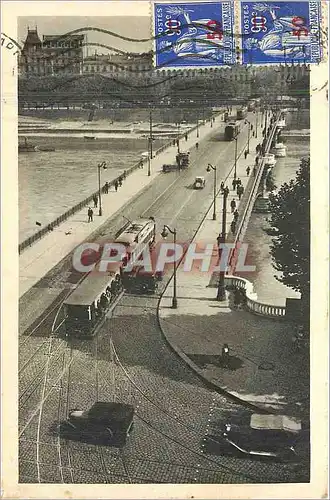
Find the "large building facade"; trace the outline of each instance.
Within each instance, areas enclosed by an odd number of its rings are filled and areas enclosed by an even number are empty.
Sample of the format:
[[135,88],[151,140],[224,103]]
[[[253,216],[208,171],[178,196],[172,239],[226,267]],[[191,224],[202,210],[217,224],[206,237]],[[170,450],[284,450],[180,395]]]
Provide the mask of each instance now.
[[[122,83],[127,82],[131,85],[141,86],[157,83],[157,92],[164,95],[173,87],[175,73],[171,70],[155,70],[153,66],[153,57],[151,52],[142,54],[115,53],[87,55],[87,42],[84,34],[60,35],[44,35],[41,40],[36,29],[29,29],[21,54],[19,62],[19,73],[22,78],[32,76],[39,77],[56,75],[76,74],[88,76],[101,75]],[[307,74],[308,70],[307,66],[290,64],[275,67],[245,66],[236,65],[229,67],[206,69],[192,69],[178,72],[176,80],[182,83],[189,94],[189,85],[192,89],[197,82],[202,82],[202,91],[209,89],[216,90],[219,83],[219,91],[224,88],[232,88],[234,94],[241,97],[253,95],[256,90],[270,94],[280,94],[285,95],[294,81],[303,79]],[[198,84],[194,92],[199,92]]]
[[37,29],[28,29],[27,36],[19,60],[19,72],[20,76],[43,76],[67,73],[79,73],[80,71],[83,59],[83,50],[85,39],[85,35],[76,34],[63,36],[55,35],[44,35],[41,41]]

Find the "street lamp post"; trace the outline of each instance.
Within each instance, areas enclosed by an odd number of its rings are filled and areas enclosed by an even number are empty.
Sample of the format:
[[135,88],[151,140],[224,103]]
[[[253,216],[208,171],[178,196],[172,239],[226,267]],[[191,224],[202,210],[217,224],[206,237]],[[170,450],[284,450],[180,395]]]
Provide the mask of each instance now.
[[236,181],[237,175],[237,157],[238,141],[238,137],[235,137],[235,154],[234,171],[234,178]]
[[[226,239],[226,217],[227,203],[227,199],[229,192],[228,186],[223,189],[223,201],[222,218],[222,222],[221,243],[225,245]],[[225,269],[221,269],[221,256],[220,259],[220,268],[217,295],[216,299],[219,301],[223,301],[226,299],[225,286]]]
[[249,149],[250,143],[250,137],[251,127],[251,123],[250,121],[246,119],[245,122],[246,123],[248,124],[248,139],[247,148],[247,152],[250,153]]
[[161,235],[164,239],[168,236],[168,230],[172,235],[173,233],[174,253],[174,265],[173,286],[173,293],[172,304],[172,308],[176,309],[178,305],[177,300],[177,273],[176,258],[175,260],[176,254],[176,236],[177,232],[175,228],[172,230],[169,226],[165,225],[164,226]]
[[217,177],[217,167],[212,165],[213,164],[208,164],[206,171],[208,172],[212,171],[210,170],[212,169],[214,173],[214,177],[213,196],[213,220],[216,220],[216,195]]
[[103,161],[102,163],[98,164],[98,177],[99,195],[99,216],[102,216],[102,207],[101,190],[101,173],[100,175],[101,168],[106,169],[106,162]]
[[256,112],[256,139],[258,136],[258,109]]

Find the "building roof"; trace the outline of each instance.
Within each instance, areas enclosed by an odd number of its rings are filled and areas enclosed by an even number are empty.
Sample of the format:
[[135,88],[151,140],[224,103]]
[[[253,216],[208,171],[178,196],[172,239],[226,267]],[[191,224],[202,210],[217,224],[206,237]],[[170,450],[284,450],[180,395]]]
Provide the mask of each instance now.
[[57,34],[59,35],[43,35],[43,42],[47,41],[48,40],[56,40],[56,39],[65,41],[66,40],[83,40],[85,36],[86,35],[75,35],[77,34],[69,35],[71,34],[65,35],[66,34],[61,35]]
[[28,31],[26,39],[24,43],[24,47],[23,50],[28,46],[30,46],[41,45],[41,41],[38,35],[37,29],[32,30],[28,29]]

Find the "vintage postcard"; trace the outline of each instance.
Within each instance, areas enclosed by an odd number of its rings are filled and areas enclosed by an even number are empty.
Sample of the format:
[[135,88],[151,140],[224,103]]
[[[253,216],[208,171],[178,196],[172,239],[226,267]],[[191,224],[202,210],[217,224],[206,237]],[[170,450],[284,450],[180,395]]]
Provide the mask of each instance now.
[[4,1],[1,6],[2,134],[1,140],[2,290],[2,497],[14,498],[327,498],[328,285],[328,14],[326,1],[197,1]]

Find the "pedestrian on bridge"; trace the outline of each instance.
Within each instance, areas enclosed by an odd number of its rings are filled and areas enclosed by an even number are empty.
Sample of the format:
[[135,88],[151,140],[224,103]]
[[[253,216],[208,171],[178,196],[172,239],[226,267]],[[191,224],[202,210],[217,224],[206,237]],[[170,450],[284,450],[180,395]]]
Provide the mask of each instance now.
[[232,187],[234,191],[235,191],[237,184],[237,180],[234,178],[232,182]]
[[117,193],[118,189],[118,184],[119,186],[117,178],[114,183],[115,190]]
[[240,184],[237,188],[237,194],[240,202],[241,199],[242,194],[243,196],[244,191],[244,187],[241,185]]
[[256,156],[255,161],[255,165],[258,166],[259,160],[259,156]]
[[239,213],[237,209],[236,209],[233,214],[234,216],[234,220],[236,224],[237,222],[239,217]]
[[224,189],[223,194],[226,196],[230,195],[229,194],[229,189],[227,185]]
[[118,182],[119,187],[122,187],[122,177],[119,177]]
[[246,169],[246,173],[248,177],[250,174],[250,168],[249,165]]
[[230,227],[231,229],[232,234],[234,235],[235,234],[236,226],[236,222],[233,220],[231,223]]
[[88,223],[93,221],[93,211],[91,207],[89,207],[88,210]]
[[96,195],[93,196],[94,208],[96,208],[98,204],[98,199]]
[[104,186],[104,190],[105,194],[108,194],[109,190],[109,184],[107,181]]
[[231,208],[231,213],[235,213],[234,212],[236,208],[236,203],[234,199],[233,199],[230,204]]
[[246,159],[248,155],[248,151],[246,149],[244,152],[244,158]]
[[242,182],[240,178],[238,178],[236,182],[236,186],[241,186],[242,184]]

